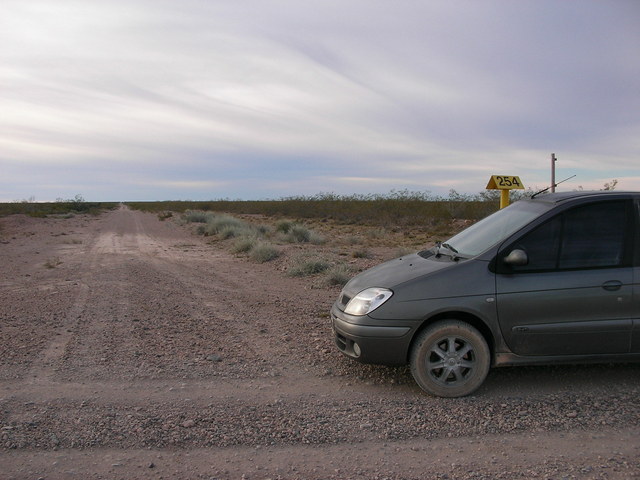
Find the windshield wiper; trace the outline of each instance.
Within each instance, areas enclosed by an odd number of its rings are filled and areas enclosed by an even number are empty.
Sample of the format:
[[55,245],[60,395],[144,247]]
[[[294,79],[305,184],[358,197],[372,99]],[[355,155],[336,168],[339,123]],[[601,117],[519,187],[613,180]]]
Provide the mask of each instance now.
[[447,243],[442,243],[441,245],[446,248],[452,252],[456,254],[459,253],[454,247]]
[[435,254],[436,258],[440,257],[442,254],[440,250],[443,247],[451,252],[451,255],[447,255],[451,257],[451,259],[455,261],[459,260],[458,251],[452,246],[450,244],[437,241],[435,247]]

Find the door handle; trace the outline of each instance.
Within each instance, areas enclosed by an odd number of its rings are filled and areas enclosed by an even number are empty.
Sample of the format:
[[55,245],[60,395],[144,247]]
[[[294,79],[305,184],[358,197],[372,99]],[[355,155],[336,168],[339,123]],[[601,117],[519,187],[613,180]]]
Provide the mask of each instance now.
[[615,291],[619,290],[622,286],[622,282],[620,281],[615,280],[611,280],[602,284],[602,288],[608,291]]

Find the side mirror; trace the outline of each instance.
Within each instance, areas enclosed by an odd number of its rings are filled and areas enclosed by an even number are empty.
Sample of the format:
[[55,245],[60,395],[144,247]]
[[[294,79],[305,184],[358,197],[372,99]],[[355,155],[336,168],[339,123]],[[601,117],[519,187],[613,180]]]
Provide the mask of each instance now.
[[524,250],[518,249],[513,249],[503,260],[504,264],[511,266],[524,266],[528,264],[528,258],[527,254]]

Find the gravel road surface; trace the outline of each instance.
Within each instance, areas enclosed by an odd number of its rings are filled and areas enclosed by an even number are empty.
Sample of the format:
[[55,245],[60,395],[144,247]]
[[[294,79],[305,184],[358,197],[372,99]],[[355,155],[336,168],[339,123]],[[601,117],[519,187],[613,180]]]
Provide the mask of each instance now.
[[476,395],[458,400],[428,397],[414,383],[407,369],[360,365],[347,359],[333,347],[327,313],[339,290],[315,286],[309,279],[290,278],[272,264],[258,264],[232,255],[218,243],[210,243],[176,222],[123,207],[101,215],[37,219],[18,215],[0,219],[0,479],[622,479],[640,479],[640,364],[495,369]]

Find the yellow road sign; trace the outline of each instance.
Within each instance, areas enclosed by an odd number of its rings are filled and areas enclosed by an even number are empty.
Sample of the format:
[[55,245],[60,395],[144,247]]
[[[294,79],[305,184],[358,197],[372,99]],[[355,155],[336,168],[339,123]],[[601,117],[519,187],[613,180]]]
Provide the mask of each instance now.
[[519,176],[499,175],[493,175],[490,179],[488,185],[487,183],[486,189],[508,190],[517,189],[524,189],[524,186],[520,180]]
[[510,202],[509,195],[509,191],[513,189],[524,189],[524,186],[518,176],[498,175],[492,175],[486,187],[489,190],[501,190],[500,207],[501,208],[508,206]]

